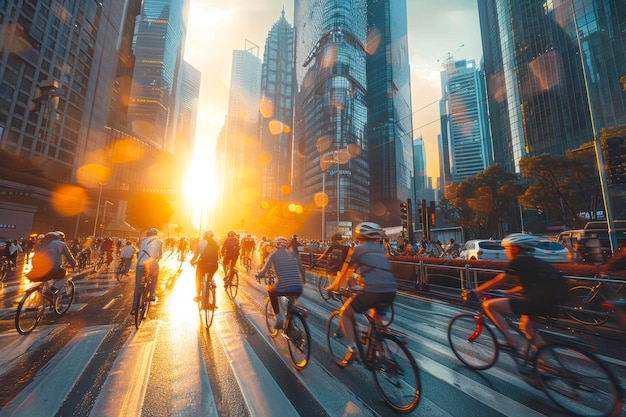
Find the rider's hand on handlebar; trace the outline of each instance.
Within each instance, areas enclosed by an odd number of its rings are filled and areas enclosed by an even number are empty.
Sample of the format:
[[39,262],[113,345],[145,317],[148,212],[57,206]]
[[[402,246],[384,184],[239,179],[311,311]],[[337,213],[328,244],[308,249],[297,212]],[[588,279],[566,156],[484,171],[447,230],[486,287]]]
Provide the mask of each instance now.
[[469,299],[474,300],[478,300],[478,293],[474,290],[462,290],[461,295],[464,303],[466,303]]
[[260,278],[262,277],[258,274],[256,274],[255,277],[258,283],[260,283]]

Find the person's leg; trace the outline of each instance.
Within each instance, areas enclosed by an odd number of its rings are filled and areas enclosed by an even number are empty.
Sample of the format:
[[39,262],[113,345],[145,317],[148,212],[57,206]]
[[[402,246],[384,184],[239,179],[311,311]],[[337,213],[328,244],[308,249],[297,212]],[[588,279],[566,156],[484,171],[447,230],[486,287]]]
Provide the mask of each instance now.
[[354,316],[355,312],[351,305],[354,298],[349,298],[344,304],[341,309],[341,326],[343,331],[346,338],[347,345],[352,348],[352,352],[356,347],[355,321]]
[[150,295],[151,294],[149,301],[155,301],[156,297],[155,296],[158,282],[159,272],[159,266],[158,262],[155,261],[150,265],[149,272],[151,279]]
[[534,347],[538,349],[545,344],[545,342],[537,330],[537,326],[533,319],[525,314],[520,317],[520,329],[525,336],[527,341],[530,343],[532,341]]
[[484,310],[487,315],[501,332],[507,341],[515,350],[519,350],[520,344],[511,332],[512,330],[504,317],[504,314],[511,314],[513,313],[510,306],[510,300],[507,298],[492,298],[494,299],[489,299],[483,302],[483,306]]

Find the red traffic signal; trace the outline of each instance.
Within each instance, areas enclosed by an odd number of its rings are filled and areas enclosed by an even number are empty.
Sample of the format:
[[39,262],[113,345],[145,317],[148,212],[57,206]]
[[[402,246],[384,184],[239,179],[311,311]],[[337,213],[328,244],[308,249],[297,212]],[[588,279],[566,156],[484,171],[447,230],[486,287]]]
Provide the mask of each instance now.
[[400,216],[401,220],[407,220],[408,216],[408,207],[406,202],[402,202],[400,206]]

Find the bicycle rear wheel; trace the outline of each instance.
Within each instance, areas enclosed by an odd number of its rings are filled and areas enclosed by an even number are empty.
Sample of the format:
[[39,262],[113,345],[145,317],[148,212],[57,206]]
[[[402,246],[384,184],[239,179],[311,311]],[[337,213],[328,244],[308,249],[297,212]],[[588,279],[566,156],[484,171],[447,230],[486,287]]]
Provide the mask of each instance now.
[[287,337],[289,351],[291,362],[297,370],[302,370],[307,366],[310,354],[310,335],[308,326],[303,316],[298,313],[292,313],[292,314],[287,324]]
[[568,297],[564,311],[570,318],[580,323],[595,326],[603,324],[607,321],[609,314],[601,305],[605,300],[605,296],[599,292],[593,293],[594,291],[591,287],[583,286],[571,287],[568,293]]
[[340,311],[333,311],[329,317],[326,324],[326,339],[328,350],[336,364],[343,367],[347,367],[349,363],[344,360],[348,347],[347,341],[340,324]]
[[557,343],[544,345],[538,352],[535,359],[535,370],[543,390],[552,401],[572,415],[578,416],[601,417],[614,415],[621,406],[621,390],[615,378],[605,365],[590,353],[580,348]]
[[75,295],[75,284],[72,279],[68,279],[64,285],[63,288],[59,289],[59,292],[56,296],[54,302],[54,310],[57,315],[61,316],[65,314],[69,309],[74,301]]
[[206,329],[209,329],[212,323],[214,317],[215,305],[216,301],[215,288],[206,276],[203,280],[200,308],[204,323]]
[[416,407],[420,399],[421,387],[418,367],[412,355],[403,342],[393,335],[385,333],[380,333],[373,342],[375,346],[374,358],[372,358],[372,371],[378,390],[383,398],[391,408],[400,413],[408,413]]
[[319,294],[324,301],[328,301],[331,297],[331,295],[325,288],[330,284],[329,279],[326,275],[320,275],[318,279],[317,285]]
[[274,337],[278,334],[278,330],[275,328],[276,322],[276,314],[275,314],[268,295],[266,299],[265,308],[265,312],[266,324],[270,337]]
[[121,259],[118,263],[118,265],[116,271],[116,278],[120,283],[124,273],[125,267],[125,262],[122,260]]
[[231,275],[230,282],[227,289],[229,295],[232,300],[236,297],[238,290],[238,286],[239,282],[238,271],[234,270]]
[[18,333],[25,335],[31,332],[37,326],[44,314],[44,298],[40,288],[38,287],[27,291],[20,302],[16,311],[15,322],[15,326]]
[[95,272],[99,273],[103,271],[106,265],[106,261],[104,257],[99,257],[96,261],[94,268]]
[[496,338],[492,330],[486,324],[479,324],[478,320],[479,316],[467,313],[463,313],[453,317],[448,326],[447,335],[450,346],[457,358],[468,367],[478,370],[484,370],[494,365],[497,359],[498,355],[498,347]]
[[146,284],[141,287],[140,291],[137,309],[135,317],[135,325],[138,330],[147,316],[150,307],[150,303],[148,300],[149,293],[148,288]]

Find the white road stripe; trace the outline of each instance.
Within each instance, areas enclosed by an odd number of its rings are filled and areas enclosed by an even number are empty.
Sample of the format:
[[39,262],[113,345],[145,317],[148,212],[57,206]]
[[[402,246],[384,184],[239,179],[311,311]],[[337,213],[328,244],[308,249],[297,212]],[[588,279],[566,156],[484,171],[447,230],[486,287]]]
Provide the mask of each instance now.
[[0,412],[1,417],[30,417],[34,416],[45,417],[55,415],[76,381],[84,371],[87,365],[99,347],[104,338],[115,325],[91,327],[83,329],[45,366],[34,380],[4,408]]
[[95,417],[109,417],[118,416],[131,417],[140,416],[148,383],[149,373],[160,323],[157,319],[145,322],[139,330],[132,333],[124,346],[120,351],[110,372],[91,411],[90,416]]

